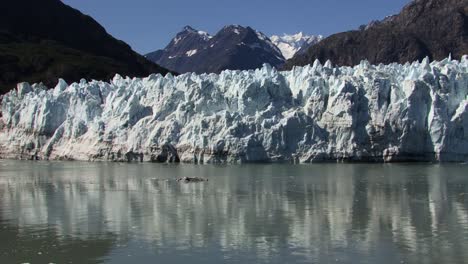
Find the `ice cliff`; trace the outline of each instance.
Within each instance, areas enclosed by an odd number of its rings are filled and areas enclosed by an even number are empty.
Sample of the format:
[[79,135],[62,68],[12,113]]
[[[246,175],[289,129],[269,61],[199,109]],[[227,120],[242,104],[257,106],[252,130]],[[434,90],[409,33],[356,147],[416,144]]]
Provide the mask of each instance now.
[[220,74],[167,76],[153,75],[143,79],[116,76],[109,83],[96,81],[68,84],[61,80],[54,89],[23,83],[3,97],[1,105],[0,130],[0,158],[93,160],[220,163],[229,162],[269,162],[368,161],[387,162],[412,160],[423,161],[468,161],[468,57],[464,56],[459,62],[449,58],[439,62],[422,61],[403,65],[395,64],[374,66],[364,61],[358,66],[334,68],[329,61],[322,66],[317,60],[312,66],[297,67],[287,72],[279,72],[267,65],[255,71],[225,71]]

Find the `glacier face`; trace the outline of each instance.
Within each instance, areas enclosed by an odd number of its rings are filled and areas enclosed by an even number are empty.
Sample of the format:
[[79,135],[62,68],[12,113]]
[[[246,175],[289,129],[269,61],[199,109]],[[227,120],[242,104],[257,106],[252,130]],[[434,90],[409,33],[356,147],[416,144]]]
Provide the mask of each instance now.
[[279,72],[266,64],[262,69],[247,71],[225,71],[220,74],[186,74],[175,77],[171,75],[152,75],[144,79],[115,77],[109,83],[96,81],[67,84],[61,80],[54,89],[23,83],[3,97],[1,105],[0,130],[0,158],[135,161],[220,163],[241,162],[274,162],[365,161],[387,162],[412,160],[421,161],[468,161],[468,57],[464,56],[461,61],[453,61],[449,58],[443,61],[430,63],[426,60],[403,65],[395,64],[374,66],[364,61],[358,66],[334,68],[329,61],[322,66],[317,60],[312,66],[297,67],[287,72]]

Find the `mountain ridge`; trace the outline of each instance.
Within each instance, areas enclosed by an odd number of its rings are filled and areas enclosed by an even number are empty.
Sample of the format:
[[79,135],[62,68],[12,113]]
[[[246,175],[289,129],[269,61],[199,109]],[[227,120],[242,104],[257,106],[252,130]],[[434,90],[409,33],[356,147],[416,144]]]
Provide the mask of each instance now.
[[368,60],[371,64],[399,62],[404,63],[423,59],[428,56],[432,60],[440,60],[451,54],[453,58],[460,59],[463,55],[468,54],[468,0],[416,0],[405,6],[399,14],[390,16],[381,21],[373,21],[357,30],[343,32],[332,35],[310,48],[303,54],[299,54],[286,62],[284,69],[290,69],[294,66],[301,66],[312,63],[317,59],[321,61],[331,60],[334,64],[351,66],[356,65],[362,60]]
[[224,27],[212,36],[205,32],[194,29],[189,26],[184,27],[182,31],[177,34],[163,50],[159,50],[146,54],[146,58],[167,68],[180,73],[190,72],[201,73],[218,73],[226,69],[237,70],[255,69],[261,67],[265,62],[277,67],[281,66],[285,61],[281,52],[271,41],[266,35],[249,27],[237,25],[229,25]]

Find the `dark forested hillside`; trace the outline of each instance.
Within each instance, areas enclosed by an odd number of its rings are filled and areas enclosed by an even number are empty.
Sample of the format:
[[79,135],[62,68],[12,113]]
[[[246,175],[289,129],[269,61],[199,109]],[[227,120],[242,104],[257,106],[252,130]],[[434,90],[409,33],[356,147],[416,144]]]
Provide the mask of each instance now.
[[4,93],[14,87],[16,83],[24,81],[33,82],[42,82],[48,85],[55,85],[58,78],[64,78],[67,82],[76,81],[82,78],[91,79],[108,79],[117,73],[132,76],[143,76],[152,73],[166,73],[167,70],[149,61],[135,52],[124,42],[116,39],[109,35],[103,27],[90,17],[64,4],[58,0],[16,0],[12,1],[1,1],[0,6],[1,13],[0,18],[0,92]]

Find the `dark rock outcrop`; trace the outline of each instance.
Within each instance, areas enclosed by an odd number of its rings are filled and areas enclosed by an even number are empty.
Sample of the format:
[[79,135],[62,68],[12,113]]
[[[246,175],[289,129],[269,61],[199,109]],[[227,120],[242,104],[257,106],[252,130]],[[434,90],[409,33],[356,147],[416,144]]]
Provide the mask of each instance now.
[[4,93],[15,87],[16,83],[24,81],[31,82],[42,82],[49,86],[55,85],[58,78],[63,78],[67,81],[77,81],[81,78],[92,79],[111,79],[116,73],[132,76],[144,76],[153,73],[167,74],[167,70],[149,61],[135,52],[124,42],[116,39],[109,35],[103,27],[90,17],[64,4],[58,0],[16,0],[12,1],[1,1],[0,6],[1,13],[0,18],[0,93]]
[[415,0],[403,8],[400,14],[388,17],[381,21],[374,21],[358,30],[341,33],[330,36],[311,48],[304,54],[298,54],[286,63],[284,69],[289,69],[295,66],[301,66],[312,63],[317,59],[323,62],[329,60],[338,65],[355,65],[366,58],[371,64],[399,62],[403,63],[421,60],[427,56],[432,60],[441,60],[451,54],[453,58],[460,59],[463,55],[468,54],[468,0]]

